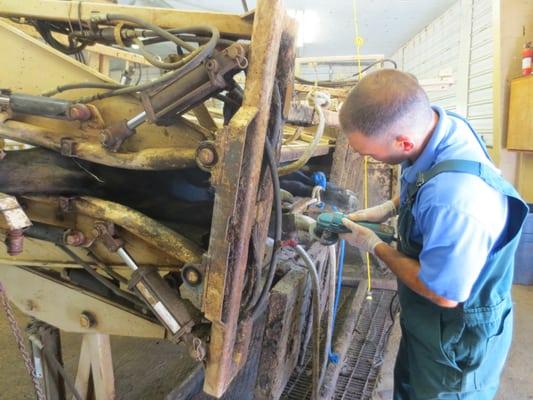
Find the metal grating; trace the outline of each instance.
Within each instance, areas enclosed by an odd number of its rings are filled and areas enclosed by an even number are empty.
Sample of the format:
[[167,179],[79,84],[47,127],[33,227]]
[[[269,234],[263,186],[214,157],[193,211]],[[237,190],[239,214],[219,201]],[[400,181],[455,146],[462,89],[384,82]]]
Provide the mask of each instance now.
[[[386,290],[373,290],[373,301],[365,301],[357,321],[352,341],[345,356],[336,386],[334,400],[349,400],[370,399],[380,370],[384,350],[392,324],[391,311],[395,312],[397,305],[393,304],[395,292]],[[309,399],[311,394],[311,372],[310,351],[307,351],[305,368],[301,371],[293,373],[281,397],[284,400],[300,400]]]

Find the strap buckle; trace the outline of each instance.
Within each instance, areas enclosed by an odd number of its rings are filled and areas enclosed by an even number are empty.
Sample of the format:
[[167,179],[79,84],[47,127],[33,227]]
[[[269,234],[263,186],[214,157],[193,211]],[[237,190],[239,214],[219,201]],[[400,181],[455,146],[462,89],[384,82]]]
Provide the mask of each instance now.
[[419,188],[425,183],[425,178],[423,173],[421,172],[420,171],[417,175],[416,182],[416,187]]

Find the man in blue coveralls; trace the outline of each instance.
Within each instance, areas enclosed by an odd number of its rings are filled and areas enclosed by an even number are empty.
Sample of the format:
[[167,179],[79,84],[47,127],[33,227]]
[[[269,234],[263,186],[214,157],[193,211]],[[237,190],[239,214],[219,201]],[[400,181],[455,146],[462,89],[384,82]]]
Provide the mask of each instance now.
[[[402,337],[394,371],[394,399],[492,399],[497,391],[499,380],[511,342],[513,320],[511,294],[514,257],[527,207],[513,187],[503,179],[492,163],[483,143],[466,120],[437,106],[431,106],[425,93],[413,76],[394,70],[380,70],[364,77],[348,96],[340,112],[340,124],[352,148],[359,153],[390,164],[402,164],[400,197],[371,208],[352,213],[343,222],[352,232],[342,236],[352,245],[375,255],[397,276],[401,310],[400,319]],[[356,221],[384,222],[398,212],[398,250],[386,244],[370,230],[358,225]]]

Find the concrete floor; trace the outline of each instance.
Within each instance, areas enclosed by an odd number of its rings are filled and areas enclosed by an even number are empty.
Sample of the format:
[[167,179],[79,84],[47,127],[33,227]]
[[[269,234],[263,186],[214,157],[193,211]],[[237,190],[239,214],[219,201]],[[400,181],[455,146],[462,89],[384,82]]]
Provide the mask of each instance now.
[[[533,400],[533,286],[514,285],[513,290],[513,298],[515,307],[513,343],[501,380],[500,388],[496,400]],[[391,333],[384,359],[380,380],[373,400],[392,400],[393,375],[392,374],[395,358],[401,335],[399,324],[396,323]]]
[[[154,400],[163,399],[193,364],[184,351],[171,343],[151,340],[120,337],[112,337],[113,359],[118,399],[139,400],[149,399]],[[533,400],[533,286],[514,286],[513,291],[515,306],[515,324],[513,346],[502,379],[498,400]],[[0,376],[0,400],[17,400],[34,399],[31,383],[28,377],[3,313],[0,309]],[[376,392],[375,400],[391,399],[392,390],[392,369],[400,335],[399,328],[394,326],[385,356],[380,383]],[[62,334],[64,360],[66,368],[73,375],[77,362],[81,336],[74,334]],[[16,314],[23,328],[27,322],[27,318],[20,314]]]

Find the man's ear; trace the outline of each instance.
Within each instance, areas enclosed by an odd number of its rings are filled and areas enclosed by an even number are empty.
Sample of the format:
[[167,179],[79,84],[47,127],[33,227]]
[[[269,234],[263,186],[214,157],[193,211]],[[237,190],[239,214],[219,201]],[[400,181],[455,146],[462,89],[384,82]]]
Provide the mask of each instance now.
[[412,139],[405,135],[400,135],[396,137],[396,142],[397,144],[403,152],[410,152],[414,147],[414,143]]

